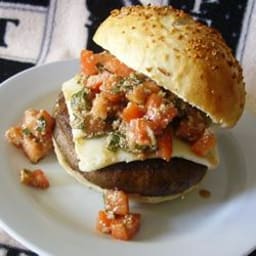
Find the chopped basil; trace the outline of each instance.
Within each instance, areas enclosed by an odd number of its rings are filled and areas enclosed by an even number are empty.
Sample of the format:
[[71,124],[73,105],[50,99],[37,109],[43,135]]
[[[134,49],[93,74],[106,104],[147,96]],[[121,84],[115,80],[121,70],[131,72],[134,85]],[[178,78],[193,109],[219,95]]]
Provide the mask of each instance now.
[[36,130],[41,133],[44,131],[45,131],[47,123],[44,117],[43,116],[38,119],[37,120],[37,126]]
[[72,121],[72,127],[76,129],[80,129],[84,130],[85,126],[85,123],[83,117],[81,117],[75,114],[73,114],[74,119]]
[[25,129],[22,129],[22,133],[27,136],[31,135],[31,131],[27,128],[23,128]]
[[107,149],[109,149],[111,151],[115,152],[121,147],[122,143],[122,141],[123,139],[121,134],[116,132],[113,132],[109,134],[107,141]]
[[131,73],[128,77],[122,78],[113,86],[112,91],[114,93],[118,93],[124,91],[124,92],[132,89],[140,84],[145,80],[145,76],[141,74],[137,73]]
[[73,94],[71,98],[71,106],[74,111],[76,111],[80,112],[84,110],[90,110],[91,106],[91,105],[88,99],[88,93],[87,93],[85,88],[84,88],[79,91]]
[[152,144],[153,145],[147,145],[135,144],[134,147],[135,151],[143,152],[144,151],[149,151],[149,152],[157,150],[156,149],[156,145]]

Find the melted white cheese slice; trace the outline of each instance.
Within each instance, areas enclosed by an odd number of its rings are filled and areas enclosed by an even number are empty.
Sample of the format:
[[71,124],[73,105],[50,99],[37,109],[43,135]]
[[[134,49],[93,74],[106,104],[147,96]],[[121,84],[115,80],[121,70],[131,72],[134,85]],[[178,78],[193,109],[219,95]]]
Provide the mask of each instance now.
[[[116,151],[118,152],[112,152],[106,148],[107,136],[100,137],[88,139],[84,138],[82,130],[78,129],[72,128],[72,132],[75,149],[79,162],[79,170],[86,172],[92,171],[120,162],[129,162],[141,159],[135,154],[131,153],[121,150]],[[218,164],[219,160],[218,157],[217,148],[215,148],[209,152],[205,157],[201,157],[193,153],[189,145],[180,140],[173,136],[173,157],[177,157],[189,160],[194,162],[200,164],[204,165],[211,169],[215,168]],[[75,77],[70,80],[64,83],[62,87],[62,91],[66,102],[71,123],[73,119],[73,112],[71,106],[71,96],[82,89],[82,85],[77,82],[78,78],[79,77]]]

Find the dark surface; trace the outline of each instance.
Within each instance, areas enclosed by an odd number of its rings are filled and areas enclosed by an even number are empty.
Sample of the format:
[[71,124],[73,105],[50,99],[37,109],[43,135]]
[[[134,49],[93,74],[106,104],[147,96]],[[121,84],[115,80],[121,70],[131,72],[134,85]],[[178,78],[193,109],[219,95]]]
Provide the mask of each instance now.
[[0,58],[0,82],[1,82],[5,80],[11,76],[21,71],[33,66],[35,64],[31,63],[28,63],[16,61],[9,60],[3,59]]
[[28,250],[25,250],[18,248],[6,245],[0,243],[0,250],[2,250],[4,254],[0,254],[2,256],[37,256],[39,255]]
[[47,7],[49,4],[50,0],[0,0],[0,2],[10,3],[25,4],[29,4],[35,6],[40,6]]
[[[217,29],[222,35],[227,43],[235,54],[236,52],[241,32],[243,19],[248,0],[233,0],[232,3],[229,1],[212,1],[180,0],[168,0],[169,4],[178,9],[182,9],[186,12],[191,14],[194,18],[204,23]],[[97,52],[103,50],[93,42],[92,37],[100,23],[109,15],[110,11],[114,9],[119,8],[124,5],[124,1],[120,0],[109,1],[107,0],[86,0],[86,5],[89,11],[90,11],[89,20],[85,27],[88,29],[88,37],[87,48],[93,50]],[[128,4],[137,5],[142,3],[137,0],[131,0],[126,2]],[[200,5],[196,4],[200,1]]]
[[[182,159],[174,158],[168,162],[161,159],[150,159],[143,161],[136,161],[128,163],[118,163],[101,169],[96,171],[88,172],[80,172],[83,177],[89,181],[103,188],[108,189],[118,188],[128,193],[134,193],[149,196],[160,196],[173,195],[181,193],[188,189],[192,186],[198,184],[204,176],[206,172],[207,167]],[[56,123],[55,132],[54,136],[59,148],[65,157],[67,161],[74,170],[78,171],[78,163],[74,148],[67,110],[63,95],[61,93],[57,101],[55,113]]]
[[241,31],[244,14],[248,0],[237,0],[227,1],[201,1],[200,6],[197,6],[194,0],[189,1],[185,0],[169,0],[169,4],[179,9],[183,9],[184,11],[189,13],[198,20],[217,29],[222,35],[229,46],[230,46],[234,53],[236,53],[237,48]]

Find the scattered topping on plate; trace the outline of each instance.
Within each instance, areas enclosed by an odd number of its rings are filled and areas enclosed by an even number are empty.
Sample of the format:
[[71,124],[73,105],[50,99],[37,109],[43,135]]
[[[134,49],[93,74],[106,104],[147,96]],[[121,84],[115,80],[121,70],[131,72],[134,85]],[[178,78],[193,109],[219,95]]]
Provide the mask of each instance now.
[[33,171],[26,169],[22,169],[20,172],[20,182],[25,185],[40,189],[47,189],[49,186],[50,185],[48,179],[42,170],[38,169],[37,169]]
[[106,190],[104,194],[104,198],[105,210],[101,210],[99,211],[96,223],[96,228],[100,233],[110,234],[113,238],[121,240],[131,240],[136,234],[139,231],[141,215],[137,213],[129,213],[129,204],[128,195],[122,191],[116,190]]
[[199,195],[203,198],[209,198],[211,196],[211,192],[205,189],[200,189],[199,191]]
[[53,147],[52,142],[52,135],[55,123],[55,120],[51,116],[46,110],[40,110],[30,109],[25,111],[22,123],[20,126],[12,126],[6,131],[5,135],[8,141],[13,144],[17,147],[22,149],[28,158],[32,163],[36,163],[45,156],[51,151]]
[[113,212],[114,214],[125,215],[129,213],[129,209],[128,196],[123,191],[113,190],[107,190],[104,194],[104,198],[105,210]]

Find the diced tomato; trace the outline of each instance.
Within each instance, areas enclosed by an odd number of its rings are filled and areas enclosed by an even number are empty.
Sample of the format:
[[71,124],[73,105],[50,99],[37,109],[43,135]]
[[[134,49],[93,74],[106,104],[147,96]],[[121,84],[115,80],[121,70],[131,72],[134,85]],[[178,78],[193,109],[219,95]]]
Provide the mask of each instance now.
[[113,219],[115,216],[113,214],[111,215],[105,211],[102,210],[98,212],[98,215],[96,223],[96,229],[100,232],[109,234],[110,232],[111,234],[111,223]]
[[148,110],[152,109],[153,108],[159,108],[160,106],[163,102],[163,98],[160,94],[156,93],[152,93],[148,98],[147,101],[146,106]]
[[32,163],[36,163],[43,157],[45,152],[43,151],[43,147],[41,143],[37,142],[35,138],[32,138],[28,136],[24,136],[22,143],[22,146],[25,153],[29,159]]
[[23,122],[22,124],[24,129],[26,128],[28,132],[34,134],[32,135],[37,135],[38,133],[36,129],[37,127],[37,116],[39,112],[38,110],[32,109],[27,109],[24,113]]
[[84,49],[84,50],[81,51],[80,59],[81,67],[82,72],[86,75],[94,75],[98,73],[98,69],[96,65],[97,63],[97,59],[92,51],[89,51]]
[[102,92],[102,93],[110,102],[116,104],[114,103],[118,103],[122,101],[123,97],[123,95],[119,93],[114,93],[106,91]]
[[158,94],[154,93],[149,96],[149,97],[146,104],[147,110],[146,116],[151,122],[151,126],[155,132],[157,134],[161,133],[162,129],[166,128],[170,121],[176,116],[178,111],[177,110],[174,106],[173,104],[162,104],[163,102],[163,97]]
[[145,91],[145,89],[143,85],[138,85],[128,92],[126,96],[128,99],[130,101],[137,104],[145,104],[146,99],[148,96],[148,95]]
[[110,79],[111,75],[109,72],[102,72],[102,73],[95,75],[90,76],[86,81],[85,86],[91,89],[94,93],[98,93],[100,92],[100,88],[104,82]]
[[45,189],[49,187],[49,182],[43,171],[39,169],[32,171],[26,169],[22,169],[24,170],[21,170],[20,175],[21,183],[25,184],[25,185],[41,189]]
[[131,121],[132,119],[141,118],[144,114],[145,112],[143,108],[139,106],[135,103],[131,103],[131,101],[124,109],[122,113],[122,119],[127,122]]
[[99,61],[106,69],[112,73],[117,75],[118,76],[126,77],[127,76],[134,71],[118,60],[118,59],[111,55],[106,53],[102,53],[104,54],[98,54],[97,56]]
[[5,136],[7,138],[8,142],[13,144],[18,147],[21,147],[22,145],[23,136],[21,127],[17,126],[13,126],[15,127],[11,127],[6,131]]
[[144,90],[150,94],[154,93],[158,93],[160,91],[160,87],[153,81],[152,80],[148,80],[143,83],[143,87],[146,89]]
[[105,96],[101,93],[99,94],[97,94],[93,102],[93,105],[91,111],[93,114],[95,118],[100,118],[104,120],[107,118],[108,112],[108,105],[109,103]]
[[123,191],[117,190],[107,190],[104,195],[104,199],[105,207],[106,211],[110,211],[114,213],[115,214],[124,215],[129,213],[129,209],[128,198],[127,193],[126,195]]
[[158,143],[158,148],[157,155],[161,158],[167,161],[171,160],[173,148],[172,138],[172,134],[170,129],[166,129],[163,134],[159,136],[157,141]]
[[[55,119],[45,110],[39,110],[39,114],[37,116],[37,130],[43,135],[47,135],[52,136],[53,129],[55,125]],[[40,122],[42,122],[44,123],[41,128],[40,126]]]
[[200,156],[204,156],[215,146],[216,142],[216,138],[213,133],[206,131],[200,139],[198,140],[193,144],[192,144],[191,148],[194,153]]
[[55,123],[55,119],[51,117],[51,115],[45,110],[41,110],[29,109],[25,111],[23,121],[21,126],[15,126],[8,129],[5,135],[8,141],[12,143],[23,150],[26,155],[33,164],[37,162],[50,152],[53,147],[52,140],[52,135]]
[[121,240],[129,240],[133,238],[135,234],[139,231],[140,225],[140,214],[133,214],[131,213],[124,216],[119,216],[114,219],[111,224],[111,234],[113,238]]
[[132,119],[129,124],[128,131],[128,142],[132,144],[134,143],[140,145],[150,145],[153,143],[152,138],[153,140],[152,136],[154,136],[153,131],[152,132],[150,121],[149,121],[145,119],[141,118],[139,119]]
[[35,137],[42,136],[48,135],[50,137],[52,134],[55,123],[55,120],[51,116],[46,110],[41,110],[29,109],[25,111],[23,121],[23,127],[29,130]]
[[90,76],[86,82],[85,86],[89,88],[95,93],[99,93],[100,91],[100,86],[102,85],[103,81],[101,76],[97,75],[93,76]]
[[101,87],[102,94],[111,102],[110,104],[111,106],[111,103],[118,103],[122,101],[123,99],[123,93],[121,92],[114,92],[114,88],[116,83],[118,80],[117,76],[112,75],[107,78],[109,79],[105,79],[105,80]]
[[127,93],[127,97],[129,101],[139,104],[145,104],[147,100],[148,97],[153,93],[158,93],[160,89],[159,88],[154,82],[148,81],[146,81],[141,84],[135,87],[130,91]]
[[171,104],[166,106],[165,106],[163,110],[160,111],[159,116],[156,116],[155,121],[154,119],[152,120],[155,124],[156,126],[156,130],[158,129],[162,129],[166,128],[169,123],[170,122],[172,121],[174,117],[176,117],[178,112],[176,108]]
[[140,214],[134,213],[129,213],[128,197],[123,191],[113,190],[105,190],[104,196],[105,210],[99,211],[96,223],[96,229],[102,233],[111,234],[113,238],[123,240],[128,240],[132,239],[134,235],[138,232],[140,225]]

